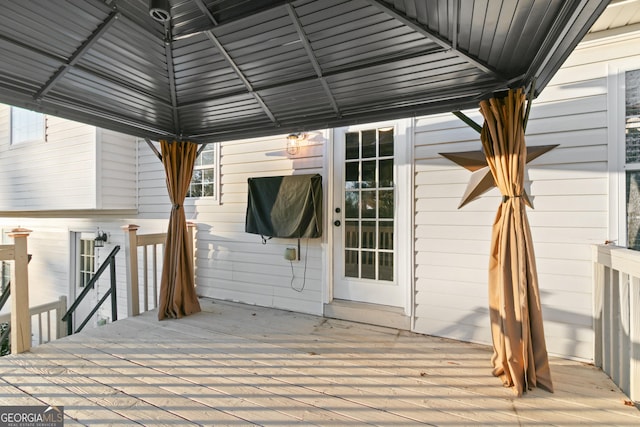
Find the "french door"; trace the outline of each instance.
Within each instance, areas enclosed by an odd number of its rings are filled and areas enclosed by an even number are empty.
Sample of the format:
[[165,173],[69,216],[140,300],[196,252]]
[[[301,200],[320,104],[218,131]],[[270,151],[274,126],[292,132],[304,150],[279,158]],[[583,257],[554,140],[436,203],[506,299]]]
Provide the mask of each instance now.
[[400,206],[397,202],[409,200],[405,193],[410,189],[399,183],[399,158],[403,158],[402,151],[406,146],[404,135],[400,135],[395,125],[336,129],[334,133],[334,193],[332,218],[333,226],[333,258],[334,264],[333,297],[338,299],[401,307],[405,307],[407,290],[401,278],[399,266],[406,265],[406,254],[399,250],[399,211],[407,211],[411,206]]

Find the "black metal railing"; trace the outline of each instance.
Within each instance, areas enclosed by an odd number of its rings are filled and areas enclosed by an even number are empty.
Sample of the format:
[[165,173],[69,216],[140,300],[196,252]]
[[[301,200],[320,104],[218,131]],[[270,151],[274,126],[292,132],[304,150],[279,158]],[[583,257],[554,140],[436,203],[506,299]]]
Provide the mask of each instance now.
[[68,335],[74,334],[73,327],[73,314],[90,290],[94,288],[95,284],[100,278],[107,267],[110,267],[110,288],[86,317],[80,325],[75,331],[75,333],[80,332],[106,300],[111,295],[111,301],[112,321],[117,321],[117,315],[116,282],[116,272],[115,255],[120,251],[120,246],[116,246],[99,268],[80,294],[61,319],[67,322],[67,327]]

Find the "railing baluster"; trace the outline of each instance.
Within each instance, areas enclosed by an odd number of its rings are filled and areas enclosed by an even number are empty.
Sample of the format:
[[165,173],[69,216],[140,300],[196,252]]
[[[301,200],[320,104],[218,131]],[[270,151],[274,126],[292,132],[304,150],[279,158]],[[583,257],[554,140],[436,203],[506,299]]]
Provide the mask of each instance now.
[[43,331],[42,320],[42,313],[38,313],[37,318],[38,316],[38,340],[40,346],[43,342],[42,331]]
[[148,253],[147,255],[148,250],[148,246],[146,244],[143,248],[143,275],[144,273],[143,282],[143,287],[144,287],[143,291],[144,307],[145,311],[149,311],[148,294]]
[[156,308],[158,303],[158,291],[157,268],[157,259],[158,245],[154,243],[153,248],[153,255],[152,259],[153,265],[153,271],[152,275],[153,279],[153,286],[154,308]]
[[51,323],[52,325],[51,316],[51,310],[48,310],[47,313],[47,342],[48,342],[52,341],[51,334]]
[[610,245],[599,245],[594,247],[593,255],[594,267],[593,305],[594,309],[594,363],[601,368],[633,401],[640,402],[640,382],[636,380],[640,374],[640,340],[638,336],[640,320],[640,252]]

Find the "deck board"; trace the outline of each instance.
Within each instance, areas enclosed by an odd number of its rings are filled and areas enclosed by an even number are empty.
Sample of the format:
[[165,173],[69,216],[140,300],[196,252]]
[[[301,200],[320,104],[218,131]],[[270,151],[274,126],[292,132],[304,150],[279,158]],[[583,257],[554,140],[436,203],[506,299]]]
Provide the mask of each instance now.
[[66,425],[135,425],[156,426],[205,425],[209,426],[286,425],[352,426],[361,425],[399,426],[428,425],[457,426],[484,424],[498,426],[525,425],[605,425],[640,426],[640,410],[623,404],[626,398],[602,371],[584,363],[551,358],[555,394],[535,389],[518,398],[489,373],[490,348],[482,346],[373,326],[239,304],[202,299],[203,312],[181,319],[158,322],[153,311],[31,349],[30,353],[0,358],[0,405],[21,404],[65,405]]

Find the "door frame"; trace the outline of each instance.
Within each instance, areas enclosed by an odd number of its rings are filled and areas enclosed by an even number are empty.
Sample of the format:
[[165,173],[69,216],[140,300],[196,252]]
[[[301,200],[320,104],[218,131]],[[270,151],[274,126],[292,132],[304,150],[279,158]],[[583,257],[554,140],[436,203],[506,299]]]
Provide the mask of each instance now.
[[413,328],[413,307],[415,256],[413,251],[414,245],[414,214],[415,210],[414,191],[414,118],[408,118],[342,127],[327,130],[325,136],[326,143],[325,158],[325,168],[327,172],[326,187],[326,215],[325,219],[326,241],[327,245],[324,252],[325,262],[326,285],[323,290],[323,303],[328,304],[333,300],[333,290],[335,283],[335,264],[333,254],[335,242],[333,238],[334,228],[335,189],[337,168],[334,162],[336,138],[347,131],[351,131],[381,127],[394,126],[397,130],[397,135],[401,140],[396,149],[397,186],[405,187],[407,191],[399,191],[397,197],[397,207],[406,207],[406,209],[397,209],[397,254],[398,258],[397,277],[399,292],[403,292],[403,310],[405,315],[411,317],[411,328]]
[[[69,248],[68,252],[69,260],[69,273],[68,278],[69,282],[68,305],[69,306],[74,303],[79,294],[78,289],[78,282],[80,278],[79,266],[78,261],[80,248],[79,245],[83,235],[92,236],[96,235],[94,231],[81,228],[79,229],[68,229],[69,243]],[[73,328],[75,329],[83,319],[78,320],[78,312],[75,312],[73,318]],[[96,271],[99,267],[98,263],[99,261],[98,254],[96,251],[95,256],[96,258],[94,268]],[[98,319],[99,312],[94,314],[94,318]],[[98,284],[94,288],[94,292],[98,292]]]

